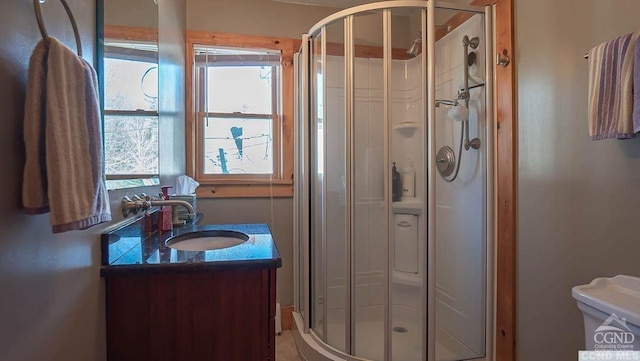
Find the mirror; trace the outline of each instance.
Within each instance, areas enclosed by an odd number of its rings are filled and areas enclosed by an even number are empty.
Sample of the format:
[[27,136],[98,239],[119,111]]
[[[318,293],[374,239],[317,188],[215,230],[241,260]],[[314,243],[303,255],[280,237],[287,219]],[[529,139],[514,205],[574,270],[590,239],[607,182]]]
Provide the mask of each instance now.
[[158,184],[159,165],[158,158],[158,11],[157,0],[102,0],[98,6],[98,22],[102,24],[102,31],[99,35],[100,63],[99,69],[104,119],[105,168],[108,189],[136,187]]

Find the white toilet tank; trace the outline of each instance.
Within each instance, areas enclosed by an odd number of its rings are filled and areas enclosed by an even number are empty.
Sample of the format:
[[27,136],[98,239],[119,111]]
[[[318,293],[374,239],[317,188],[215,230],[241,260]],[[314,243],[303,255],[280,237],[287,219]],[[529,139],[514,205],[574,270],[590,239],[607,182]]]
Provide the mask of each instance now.
[[640,278],[622,275],[609,278],[596,278],[588,285],[577,286],[572,289],[572,295],[577,300],[578,306],[583,313],[585,326],[585,345],[587,351],[633,351],[640,352]]

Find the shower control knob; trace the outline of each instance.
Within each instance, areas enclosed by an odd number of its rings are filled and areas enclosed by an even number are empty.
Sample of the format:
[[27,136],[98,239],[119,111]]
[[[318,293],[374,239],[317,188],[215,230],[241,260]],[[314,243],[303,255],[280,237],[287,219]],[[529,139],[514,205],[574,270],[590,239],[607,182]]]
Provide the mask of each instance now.
[[438,171],[442,177],[447,177],[452,174],[455,169],[456,163],[456,159],[454,151],[451,147],[446,146],[441,148],[438,152],[436,156],[436,163]]

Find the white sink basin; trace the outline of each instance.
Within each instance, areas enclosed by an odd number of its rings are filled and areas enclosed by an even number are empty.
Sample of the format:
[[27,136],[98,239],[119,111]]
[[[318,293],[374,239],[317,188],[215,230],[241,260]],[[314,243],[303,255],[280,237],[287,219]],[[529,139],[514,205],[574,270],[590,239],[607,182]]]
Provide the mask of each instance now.
[[241,232],[222,230],[212,230],[208,231],[202,231],[189,233],[176,236],[167,239],[166,244],[170,248],[183,251],[200,251],[213,250],[232,247],[246,242],[249,238],[249,236]]

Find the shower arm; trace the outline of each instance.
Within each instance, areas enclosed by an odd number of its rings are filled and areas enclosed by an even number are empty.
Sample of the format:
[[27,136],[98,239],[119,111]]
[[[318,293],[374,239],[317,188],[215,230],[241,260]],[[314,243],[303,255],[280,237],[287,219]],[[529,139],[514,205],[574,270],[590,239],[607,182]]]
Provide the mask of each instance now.
[[456,100],[444,100],[436,99],[435,104],[436,108],[438,108],[442,105],[449,106],[457,106],[459,105],[458,98],[454,99]]
[[468,95],[468,91],[464,91],[464,89],[461,89],[461,90],[457,92],[456,96],[453,100],[441,99],[436,99],[435,104],[436,107],[440,107],[441,105],[452,106],[458,106],[460,103],[460,101],[465,101]]

